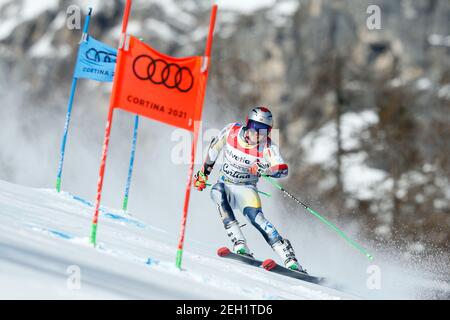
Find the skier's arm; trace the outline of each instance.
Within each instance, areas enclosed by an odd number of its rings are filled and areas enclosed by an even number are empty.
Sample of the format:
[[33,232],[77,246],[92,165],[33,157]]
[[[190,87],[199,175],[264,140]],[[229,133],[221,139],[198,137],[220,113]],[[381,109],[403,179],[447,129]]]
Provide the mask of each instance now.
[[264,156],[265,160],[269,163],[269,167],[267,170],[267,175],[276,178],[280,178],[288,176],[288,166],[283,159],[280,153],[278,146],[272,143],[264,150]]
[[201,191],[206,188],[206,184],[208,177],[211,173],[215,163],[217,160],[221,151],[226,143],[227,137],[234,123],[228,125],[220,132],[218,136],[214,137],[210,143],[207,153],[206,158],[201,168],[194,177],[194,185],[197,190]]
[[213,138],[210,143],[205,160],[202,167],[202,171],[207,175],[209,175],[213,169],[214,165],[218,158],[221,151],[225,145],[229,131],[233,127],[234,123],[232,123],[223,128],[219,135]]

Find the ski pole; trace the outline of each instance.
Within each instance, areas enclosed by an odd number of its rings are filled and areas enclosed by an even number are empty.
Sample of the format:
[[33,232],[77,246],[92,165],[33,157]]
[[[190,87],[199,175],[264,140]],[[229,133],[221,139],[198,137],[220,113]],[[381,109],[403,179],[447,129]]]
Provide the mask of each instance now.
[[[270,198],[272,196],[270,195],[272,194],[268,193],[258,190],[258,194],[259,193],[265,196]],[[209,187],[213,185],[209,183],[206,183],[206,187],[207,186]]]
[[286,190],[271,177],[264,175],[262,176],[274,186],[283,192],[286,196],[290,198],[302,206],[310,213],[316,217],[333,230],[340,236],[356,249],[366,256],[369,260],[373,260],[373,256],[369,253],[361,246],[349,237],[335,225],[322,216],[307,205],[298,199]]

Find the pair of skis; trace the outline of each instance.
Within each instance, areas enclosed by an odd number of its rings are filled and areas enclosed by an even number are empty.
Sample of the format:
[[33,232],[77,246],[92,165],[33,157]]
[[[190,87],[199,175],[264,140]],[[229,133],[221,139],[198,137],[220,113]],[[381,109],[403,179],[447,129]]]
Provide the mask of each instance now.
[[273,259],[269,259],[262,261],[252,258],[252,257],[234,253],[230,251],[227,247],[223,247],[218,249],[217,253],[220,257],[234,260],[242,262],[246,264],[251,265],[257,267],[261,267],[268,271],[276,273],[285,276],[317,284],[322,284],[325,280],[325,278],[312,276],[304,272],[291,270],[282,266],[278,265]]

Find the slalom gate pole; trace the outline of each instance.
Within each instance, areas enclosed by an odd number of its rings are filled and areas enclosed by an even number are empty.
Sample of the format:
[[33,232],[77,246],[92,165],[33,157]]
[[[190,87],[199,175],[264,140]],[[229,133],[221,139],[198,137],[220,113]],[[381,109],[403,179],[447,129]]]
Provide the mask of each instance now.
[[139,115],[136,115],[135,118],[132,144],[130,160],[128,174],[126,185],[124,198],[123,203],[123,211],[127,211],[129,195],[133,171],[135,155],[137,140],[138,131],[139,123]]
[[[194,131],[192,145],[190,164],[188,175],[188,179],[186,187],[186,191],[182,219],[176,258],[176,267],[181,270],[183,250],[188,211],[189,204],[190,194],[192,187],[192,178],[194,169],[195,159],[195,154],[196,148],[199,132],[200,127],[200,123],[194,123]],[[213,39],[217,10],[217,5],[213,5],[211,14],[210,18],[210,22],[208,36],[206,45],[205,54],[206,59],[208,59],[207,63],[209,64]],[[201,105],[203,104],[203,102],[205,91],[203,94]]]
[[191,150],[191,156],[190,165],[188,173],[188,179],[186,187],[186,191],[184,204],[180,235],[179,240],[176,259],[176,267],[181,269],[183,250],[184,241],[185,237],[185,233],[189,203],[190,195],[192,186],[192,177],[194,169],[195,155],[196,146],[198,137],[198,126],[196,123],[195,126]]
[[[57,178],[56,183],[56,188],[57,192],[61,192],[61,184],[63,165],[66,145],[71,116],[74,99],[78,79],[75,77],[75,73],[74,71],[69,99],[64,128],[64,131],[61,144],[60,157],[58,168]],[[91,15],[92,15],[92,8],[89,8],[89,11],[85,21],[83,32],[83,39],[87,35],[89,27]],[[74,69],[77,70],[77,61]],[[77,55],[77,60],[78,62],[78,53]]]
[[[138,130],[139,122],[139,115],[135,114],[135,120],[133,132],[133,136],[131,152],[130,159],[128,174],[125,190],[124,198],[122,208],[124,212],[127,212],[128,207],[129,193],[133,171],[135,154],[136,148]],[[143,41],[142,37],[138,40]]]
[[271,177],[269,176],[263,175],[264,178],[281,191],[287,196],[302,206],[310,213],[321,221],[334,231],[349,244],[366,256],[369,260],[373,260],[373,256],[369,253],[361,246],[349,237],[335,225],[322,216],[307,205],[298,199],[286,190]]
[[[96,246],[96,240],[98,224],[98,219],[101,199],[104,177],[107,156],[109,143],[112,124],[113,121],[114,105],[117,89],[117,78],[115,77],[113,84],[112,93],[110,99],[110,103],[104,139],[102,157],[100,168],[97,190],[95,209],[91,230],[90,243]],[[125,41],[128,21],[131,9],[131,0],[127,0],[122,24],[122,34],[123,44]],[[121,65],[120,62],[122,58],[122,53],[123,49],[121,46],[118,51],[117,62],[117,66]]]
[[103,185],[106,162],[109,143],[113,117],[114,108],[110,107],[108,115],[108,118],[105,133],[101,163],[98,183],[96,200],[94,217],[92,223],[90,240],[91,244],[96,245],[96,240],[98,223],[98,219],[101,199]]

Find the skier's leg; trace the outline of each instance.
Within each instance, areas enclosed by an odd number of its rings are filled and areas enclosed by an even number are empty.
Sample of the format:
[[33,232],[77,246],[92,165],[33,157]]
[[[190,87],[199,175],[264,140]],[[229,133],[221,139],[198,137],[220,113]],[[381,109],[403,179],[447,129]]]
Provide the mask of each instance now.
[[275,228],[265,217],[262,212],[261,208],[245,207],[243,211],[244,215],[248,220],[261,234],[269,245],[271,246],[282,239],[278,232]]
[[212,188],[211,193],[211,197],[218,207],[218,210],[228,236],[233,244],[233,251],[240,254],[251,255],[251,253],[247,245],[247,242],[243,234],[238,222],[235,217],[233,210],[230,203],[233,199],[233,196],[227,188],[223,182],[217,182]]
[[261,209],[261,208],[246,207],[244,210],[244,214],[249,220],[256,229],[259,230],[267,242],[277,254],[281,259],[286,267],[290,269],[297,270],[302,270],[302,268],[298,262],[293,248],[289,240],[282,237],[281,236],[271,222],[266,219]]
[[236,206],[241,210],[244,215],[248,220],[262,235],[268,244],[271,245],[282,239],[278,232],[274,227],[264,216],[261,207],[261,201],[257,191],[256,187],[252,185],[233,185],[228,187],[235,196]]
[[261,202],[256,187],[251,186],[247,186],[241,190],[236,197],[236,200],[244,215],[250,222],[262,235],[266,241],[280,257],[283,261],[284,265],[288,268],[296,270],[303,270],[299,264],[289,240],[282,237],[270,221],[266,219],[262,211]]

